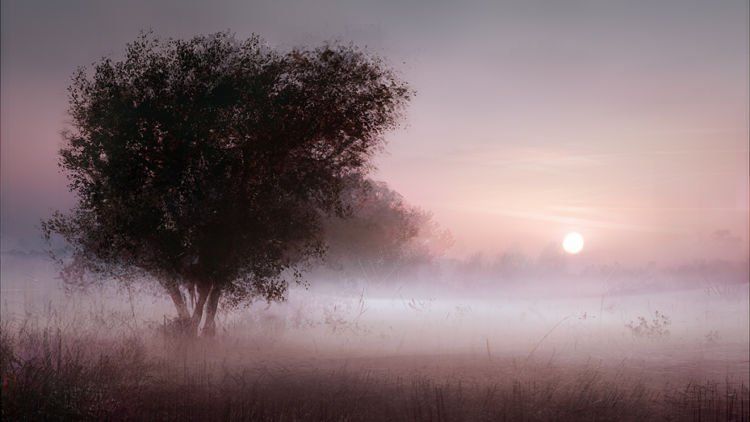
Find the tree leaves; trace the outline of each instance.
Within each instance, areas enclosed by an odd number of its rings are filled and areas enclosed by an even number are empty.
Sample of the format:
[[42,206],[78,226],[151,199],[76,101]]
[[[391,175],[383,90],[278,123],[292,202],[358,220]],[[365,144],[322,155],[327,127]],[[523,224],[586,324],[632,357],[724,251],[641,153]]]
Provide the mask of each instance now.
[[218,285],[237,302],[260,295],[271,300],[283,297],[288,273],[306,261],[322,254],[321,223],[324,215],[342,213],[341,193],[347,177],[368,172],[370,157],[384,145],[383,134],[395,127],[412,92],[382,61],[351,46],[330,45],[281,53],[268,47],[256,36],[240,42],[226,32],[181,40],[160,40],[147,33],[128,45],[123,60],[105,58],[95,64],[91,73],[82,68],[76,73],[68,93],[72,126],[64,135],[66,143],[60,152],[60,162],[79,201],[70,214],[57,214],[43,224],[45,236],[60,235],[73,247],[73,257],[69,264],[103,277],[146,274],[158,280]]

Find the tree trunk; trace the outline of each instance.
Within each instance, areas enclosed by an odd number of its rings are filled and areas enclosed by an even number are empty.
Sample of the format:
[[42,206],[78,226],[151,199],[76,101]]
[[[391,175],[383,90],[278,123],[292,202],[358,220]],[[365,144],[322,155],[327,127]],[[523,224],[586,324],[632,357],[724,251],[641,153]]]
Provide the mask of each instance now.
[[204,336],[208,337],[212,337],[216,334],[215,318],[218,307],[219,300],[221,295],[221,290],[218,286],[214,286],[209,295],[208,300],[206,304],[206,320],[202,332]]
[[[205,284],[191,283],[187,285],[189,303],[177,283],[165,283],[164,286],[171,298],[177,311],[176,328],[184,335],[191,337],[197,337],[204,314],[206,315],[204,324],[202,334],[208,337],[214,336],[216,331],[215,319],[221,294],[221,289],[210,283]],[[192,316],[189,309],[192,308]]]
[[187,286],[188,293],[190,300],[190,306],[193,307],[195,306],[196,298],[196,285],[193,281],[193,283],[189,283]]
[[176,283],[170,283],[165,286],[176,308],[179,320],[190,320],[190,314],[181,291]]
[[190,321],[190,332],[191,336],[197,336],[199,327],[202,319],[204,308],[211,290],[212,289],[212,285],[202,285],[197,286],[197,298],[194,309],[192,317]]
[[190,312],[185,301],[185,297],[183,296],[179,286],[174,282],[169,282],[164,285],[167,290],[177,311],[177,321],[175,321],[177,325],[177,329],[183,332],[187,329],[190,324]]

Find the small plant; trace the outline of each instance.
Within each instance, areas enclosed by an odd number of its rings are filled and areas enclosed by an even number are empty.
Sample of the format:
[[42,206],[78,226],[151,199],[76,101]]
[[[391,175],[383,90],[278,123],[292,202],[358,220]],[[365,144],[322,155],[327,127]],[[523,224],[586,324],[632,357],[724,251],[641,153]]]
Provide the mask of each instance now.
[[630,331],[633,336],[638,338],[655,339],[662,339],[668,337],[670,334],[669,326],[671,325],[671,319],[666,315],[656,310],[653,317],[650,321],[645,317],[640,315],[637,319],[637,322],[631,321],[625,325]]
[[364,299],[360,298],[357,303],[336,303],[323,308],[323,324],[328,327],[331,333],[336,334],[340,334],[347,333],[357,335],[364,335],[368,334],[372,331],[367,325],[360,322],[361,316],[366,312],[367,308],[365,305]]
[[343,308],[337,304],[330,305],[332,306],[327,306],[323,309],[324,315],[324,323],[331,331],[333,333],[340,331],[348,325],[348,320],[345,318]]
[[717,344],[720,338],[720,336],[718,330],[710,330],[705,336],[705,340],[707,344],[712,345]]

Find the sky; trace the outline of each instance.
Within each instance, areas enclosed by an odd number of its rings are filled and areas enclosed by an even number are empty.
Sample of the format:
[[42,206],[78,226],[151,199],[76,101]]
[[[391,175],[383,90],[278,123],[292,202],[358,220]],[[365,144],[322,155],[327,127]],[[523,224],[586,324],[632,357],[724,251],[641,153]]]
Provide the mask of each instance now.
[[435,220],[451,231],[456,242],[449,254],[460,256],[480,252],[491,257],[509,250],[534,256],[559,245],[566,232],[579,231],[587,241],[583,252],[574,258],[583,263],[676,263],[701,259],[747,260],[749,239],[748,124],[748,5],[746,1],[697,2],[686,0],[662,1],[472,1],[452,2],[430,1],[205,1],[2,1],[0,141],[0,233],[3,248],[40,248],[39,221],[54,211],[74,204],[56,164],[62,131],[66,126],[67,89],[74,69],[105,56],[119,57],[140,31],[151,29],[160,37],[184,37],[231,29],[240,39],[256,32],[274,47],[313,46],[331,40],[355,43],[385,58],[417,92],[405,116],[404,127],[388,135],[387,152],[377,158],[376,178],[386,181],[411,203],[433,213]]

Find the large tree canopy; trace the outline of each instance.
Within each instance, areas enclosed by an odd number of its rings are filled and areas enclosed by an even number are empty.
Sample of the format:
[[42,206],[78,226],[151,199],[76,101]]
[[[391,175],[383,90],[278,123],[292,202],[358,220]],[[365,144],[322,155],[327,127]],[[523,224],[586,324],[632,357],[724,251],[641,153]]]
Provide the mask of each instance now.
[[60,162],[79,201],[70,213],[57,213],[42,225],[47,238],[59,233],[72,248],[72,258],[64,269],[69,281],[80,282],[83,275],[125,279],[143,275],[159,281],[173,297],[180,318],[196,333],[206,308],[205,332],[213,331],[213,317],[221,294],[231,304],[259,296],[271,300],[283,297],[290,273],[299,277],[298,264],[323,252],[322,222],[326,215],[346,215],[341,193],[347,179],[368,172],[370,157],[383,145],[385,132],[394,128],[411,91],[382,61],[350,46],[333,45],[280,52],[267,47],[257,36],[241,42],[226,32],[184,40],[161,41],[147,34],[128,45],[124,60],[103,59],[90,70],[79,69],[69,89],[71,128],[65,133]]

